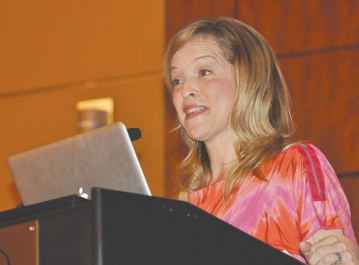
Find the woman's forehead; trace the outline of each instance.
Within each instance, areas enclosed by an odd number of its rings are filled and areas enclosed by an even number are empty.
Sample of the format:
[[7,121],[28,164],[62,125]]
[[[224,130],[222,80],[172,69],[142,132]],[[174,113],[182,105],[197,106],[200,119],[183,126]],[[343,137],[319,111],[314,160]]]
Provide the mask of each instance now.
[[175,64],[184,59],[193,58],[194,61],[196,58],[208,56],[213,57],[218,60],[224,60],[223,52],[222,48],[218,44],[215,38],[210,36],[202,36],[198,35],[191,38],[180,48],[176,51],[171,61],[171,66]]

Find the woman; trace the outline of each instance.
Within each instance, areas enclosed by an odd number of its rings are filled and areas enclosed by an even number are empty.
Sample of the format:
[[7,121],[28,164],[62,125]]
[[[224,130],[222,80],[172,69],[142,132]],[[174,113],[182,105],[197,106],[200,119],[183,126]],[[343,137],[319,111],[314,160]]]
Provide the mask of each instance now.
[[181,178],[178,183],[178,199],[186,200],[255,237],[300,260],[312,264],[359,264],[358,248],[350,221],[350,213],[349,206],[338,180],[324,155],[313,145],[292,142],[291,137],[294,132],[290,110],[290,97],[277,62],[270,47],[260,34],[246,24],[230,18],[223,17],[216,20],[205,19],[196,21],[188,25],[176,34],[167,47],[164,60],[164,69],[165,81],[172,94],[172,98],[180,124],[178,128],[189,148],[188,155],[181,164]]

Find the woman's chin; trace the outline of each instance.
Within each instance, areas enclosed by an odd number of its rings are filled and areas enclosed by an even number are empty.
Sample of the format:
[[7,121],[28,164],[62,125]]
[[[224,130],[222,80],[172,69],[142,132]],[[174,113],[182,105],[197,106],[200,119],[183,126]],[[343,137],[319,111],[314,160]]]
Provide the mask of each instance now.
[[205,137],[205,134],[197,132],[192,132],[188,133],[187,131],[187,135],[190,136],[188,137],[195,141],[204,141]]

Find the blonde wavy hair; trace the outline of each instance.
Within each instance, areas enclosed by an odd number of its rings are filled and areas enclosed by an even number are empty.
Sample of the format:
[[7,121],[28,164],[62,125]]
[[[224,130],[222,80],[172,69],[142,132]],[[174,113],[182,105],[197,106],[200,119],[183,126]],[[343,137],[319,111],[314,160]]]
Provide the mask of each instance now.
[[[291,113],[291,102],[289,92],[284,80],[276,58],[272,50],[264,38],[253,28],[237,20],[226,17],[221,17],[215,20],[203,19],[192,22],[180,30],[171,40],[166,48],[163,65],[163,71],[166,85],[172,93],[172,88],[170,72],[171,61],[175,53],[182,47],[194,36],[210,37],[214,39],[222,50],[224,58],[235,68],[236,88],[237,86],[233,110],[230,117],[230,123],[236,135],[233,145],[238,159],[226,177],[223,192],[224,196],[227,200],[239,187],[248,174],[252,172],[257,177],[265,181],[266,177],[260,170],[259,166],[279,154],[291,141],[294,130]],[[175,179],[177,187],[176,197],[183,200],[187,199],[189,193],[205,187],[209,185],[211,176],[210,163],[204,143],[195,141],[188,137],[184,129],[179,125],[177,129],[189,149],[187,157],[181,163],[179,169],[179,177]]]

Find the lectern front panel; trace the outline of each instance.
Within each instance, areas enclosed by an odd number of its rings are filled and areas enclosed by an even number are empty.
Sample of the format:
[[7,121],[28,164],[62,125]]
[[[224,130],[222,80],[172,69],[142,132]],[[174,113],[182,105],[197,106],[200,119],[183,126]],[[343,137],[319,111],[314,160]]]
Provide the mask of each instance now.
[[94,254],[93,265],[108,265],[112,264],[131,265],[139,264],[144,265],[181,265],[185,264],[210,265],[236,264],[255,265],[267,264],[288,265],[302,264],[301,262],[258,240],[200,209],[186,202],[161,198],[100,189],[93,189],[92,198],[94,229]]

